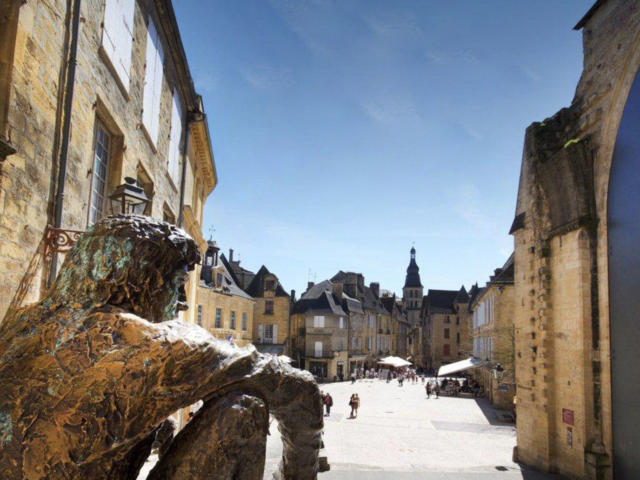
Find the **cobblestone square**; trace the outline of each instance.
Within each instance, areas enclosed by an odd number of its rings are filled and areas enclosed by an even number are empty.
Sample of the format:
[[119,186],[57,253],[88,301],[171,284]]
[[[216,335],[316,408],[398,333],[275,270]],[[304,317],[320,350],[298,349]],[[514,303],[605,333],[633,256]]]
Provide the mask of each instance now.
[[[501,412],[493,409],[485,399],[455,397],[426,398],[424,384],[405,382],[403,387],[399,387],[397,381],[360,380],[354,385],[349,382],[321,384],[320,389],[331,394],[334,401],[330,417],[325,417],[324,440],[325,448],[320,455],[327,456],[332,470],[320,475],[319,479],[373,479],[396,478],[404,479],[495,478],[521,478],[534,479],[553,478],[533,472],[522,472],[520,466],[512,461],[512,452],[516,442],[514,424],[501,422]],[[270,479],[273,471],[278,462],[281,449],[277,425],[273,421],[268,440],[265,479]],[[357,419],[350,419],[349,398],[352,393],[358,393],[362,400]]]

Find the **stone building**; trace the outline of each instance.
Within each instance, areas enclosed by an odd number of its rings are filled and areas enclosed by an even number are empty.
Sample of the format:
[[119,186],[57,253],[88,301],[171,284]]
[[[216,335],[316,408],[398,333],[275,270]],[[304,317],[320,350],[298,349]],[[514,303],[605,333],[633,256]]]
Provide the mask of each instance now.
[[512,255],[501,269],[496,269],[485,287],[478,292],[470,306],[473,317],[473,356],[484,362],[478,367],[473,372],[476,379],[483,387],[486,397],[497,407],[505,409],[511,409],[513,405],[513,398],[515,394],[514,347],[514,326],[513,322],[514,302],[514,264]]
[[418,367],[426,367],[426,359],[428,356],[428,346],[425,341],[425,332],[421,315],[423,295],[423,287],[421,283],[419,272],[419,268],[416,261],[416,251],[413,246],[410,251],[410,262],[406,270],[405,284],[403,288],[403,307],[406,312],[408,322],[411,326],[409,334],[410,360]]
[[511,229],[515,246],[515,305],[517,404],[517,458],[524,463],[575,478],[640,478],[640,390],[632,369],[639,364],[637,313],[640,309],[640,258],[638,254],[640,215],[640,149],[638,145],[640,90],[640,3],[634,0],[598,0],[574,28],[583,34],[584,69],[571,104],[551,117],[526,128],[515,219]]
[[[128,191],[144,192],[149,204],[139,204],[144,213],[182,226],[206,249],[201,232],[202,206],[217,181],[207,124],[201,100],[195,90],[170,0],[99,0],[73,1],[6,0],[0,4],[0,239],[0,287],[5,293],[0,299],[0,319],[8,308],[37,300],[55,276],[64,248],[75,235],[112,210],[110,196],[131,177]],[[188,302],[194,306],[199,273],[195,271],[187,284]],[[187,320],[193,320],[194,308],[186,312]]]
[[429,289],[422,303],[422,320],[424,327],[428,356],[425,360],[425,368],[437,371],[440,366],[470,357],[472,353],[472,316],[469,310],[470,298],[464,286],[459,290],[441,290]]
[[391,346],[390,355],[398,356],[406,359],[410,354],[409,345],[411,326],[407,318],[407,313],[404,309],[402,301],[396,298],[395,293],[391,296],[383,296],[381,300],[385,309],[390,312],[391,322]]
[[281,285],[277,276],[272,274],[263,264],[244,291],[255,300],[253,316],[253,343],[259,351],[277,354],[289,353],[289,341],[291,329],[290,318],[291,298]]
[[322,380],[331,380],[344,378],[348,377],[348,316],[342,307],[342,299],[339,295],[339,287],[326,280],[315,285],[311,284],[308,289],[294,305],[291,318],[292,327],[297,334],[292,344],[293,348],[292,352],[293,358],[301,368],[304,368]]
[[229,341],[240,346],[244,346],[252,342],[253,337],[254,323],[253,317],[255,300],[238,286],[230,271],[230,267],[214,242],[210,241],[203,262],[200,282],[198,288],[198,304],[196,309],[196,323],[209,331],[214,337]]
[[345,293],[348,297],[359,301],[362,307],[364,317],[362,354],[367,356],[364,363],[367,368],[376,367],[378,359],[391,349],[391,320],[390,313],[384,307],[380,298],[380,288],[378,283],[373,282],[367,287],[364,281],[364,277],[361,273],[340,271],[331,278],[331,282],[337,286],[338,290]]

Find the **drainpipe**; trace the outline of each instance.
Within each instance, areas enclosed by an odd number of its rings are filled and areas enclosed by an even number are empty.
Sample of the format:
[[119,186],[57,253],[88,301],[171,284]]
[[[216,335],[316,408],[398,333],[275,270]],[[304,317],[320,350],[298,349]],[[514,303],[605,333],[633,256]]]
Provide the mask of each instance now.
[[[72,108],[75,80],[75,73],[77,61],[77,50],[78,44],[81,0],[74,0],[73,10],[72,29],[69,55],[67,63],[67,77],[65,89],[64,116],[60,152],[58,176],[56,190],[54,217],[54,228],[61,228],[67,168],[68,150],[70,134]],[[48,285],[51,285],[56,278],[58,258],[57,252],[54,252],[52,256],[48,278]]]

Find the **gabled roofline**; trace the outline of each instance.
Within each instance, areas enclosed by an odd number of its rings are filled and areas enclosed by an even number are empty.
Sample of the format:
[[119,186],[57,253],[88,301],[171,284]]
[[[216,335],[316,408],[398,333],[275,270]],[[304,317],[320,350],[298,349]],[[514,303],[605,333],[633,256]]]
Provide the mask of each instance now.
[[587,12],[581,19],[573,28],[575,30],[579,30],[583,28],[587,22],[594,14],[599,7],[604,4],[606,0],[597,0]]

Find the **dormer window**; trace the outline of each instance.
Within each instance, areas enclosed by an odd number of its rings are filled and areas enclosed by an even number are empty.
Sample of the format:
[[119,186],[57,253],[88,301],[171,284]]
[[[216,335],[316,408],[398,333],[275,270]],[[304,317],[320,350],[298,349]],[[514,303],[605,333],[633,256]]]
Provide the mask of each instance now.
[[265,279],[265,290],[268,291],[274,291],[276,286],[275,284],[275,280],[271,279],[267,279],[266,281]]
[[223,280],[223,276],[222,273],[217,273],[216,278],[216,286],[221,287],[222,285]]

